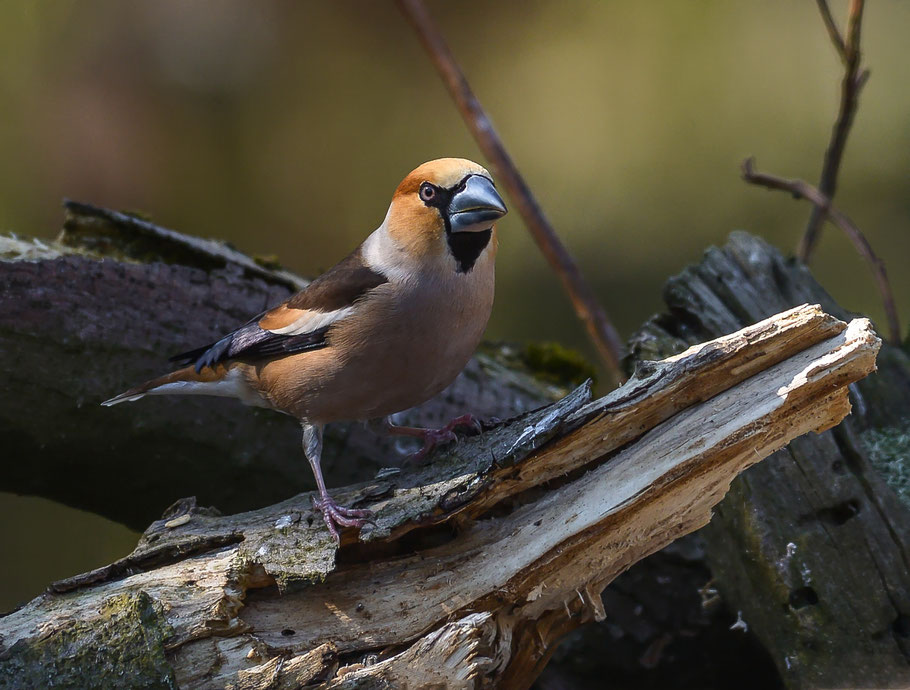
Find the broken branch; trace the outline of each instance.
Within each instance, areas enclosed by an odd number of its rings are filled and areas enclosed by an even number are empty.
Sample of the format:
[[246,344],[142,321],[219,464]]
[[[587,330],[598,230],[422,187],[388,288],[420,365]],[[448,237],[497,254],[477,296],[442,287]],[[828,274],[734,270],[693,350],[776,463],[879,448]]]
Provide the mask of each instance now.
[[[844,63],[845,70],[841,85],[841,95],[838,113],[826,151],[818,188],[826,199],[833,199],[837,184],[837,178],[847,139],[857,109],[859,93],[868,77],[868,70],[860,70],[861,53],[860,48],[862,20],[864,0],[850,0],[845,40],[837,29],[826,0],[818,0],[823,20],[834,45]],[[810,261],[821,231],[822,224],[831,209],[815,204],[813,208],[797,252],[798,257],[807,265]]]
[[842,60],[846,61],[846,45],[832,14],[827,0],[817,0],[817,4],[825,27],[834,46]]
[[426,467],[341,490],[338,499],[373,509],[377,522],[335,546],[306,494],[263,509],[224,518],[186,504],[182,513],[151,525],[125,567],[66,582],[0,620],[0,676],[38,685],[48,676],[77,687],[89,673],[96,684],[172,683],[181,687],[274,687],[321,682],[323,688],[360,687],[366,684],[527,687],[546,662],[561,634],[603,613],[598,594],[618,573],[676,538],[705,524],[735,475],[803,433],[831,428],[849,412],[847,386],[873,370],[879,342],[865,318],[846,324],[806,304],[668,359],[644,365],[630,382],[601,400],[589,402],[586,388],[465,442]]

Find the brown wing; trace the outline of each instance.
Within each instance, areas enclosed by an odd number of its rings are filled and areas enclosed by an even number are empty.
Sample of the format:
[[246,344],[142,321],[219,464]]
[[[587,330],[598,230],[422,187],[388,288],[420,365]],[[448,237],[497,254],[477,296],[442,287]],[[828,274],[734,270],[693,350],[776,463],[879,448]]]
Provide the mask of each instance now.
[[361,252],[359,247],[339,263],[317,278],[304,289],[281,304],[259,315],[246,324],[213,343],[173,357],[171,361],[194,365],[197,372],[204,368],[231,359],[254,360],[288,355],[322,348],[327,345],[327,335],[332,323],[347,315],[355,303],[371,290],[386,282],[386,277],[363,264]]

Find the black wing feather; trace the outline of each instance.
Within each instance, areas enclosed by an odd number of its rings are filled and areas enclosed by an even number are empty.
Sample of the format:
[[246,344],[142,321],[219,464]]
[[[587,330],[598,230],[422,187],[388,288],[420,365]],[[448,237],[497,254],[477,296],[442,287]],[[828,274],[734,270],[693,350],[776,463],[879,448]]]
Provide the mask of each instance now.
[[[187,365],[193,363],[198,374],[204,366],[210,367],[229,359],[256,359],[273,357],[320,349],[327,346],[326,334],[331,324],[307,333],[291,335],[283,335],[259,328],[259,320],[269,312],[263,312],[246,324],[213,343],[172,357],[171,361]],[[360,246],[349,255],[299,293],[283,303],[290,309],[330,312],[352,305],[373,289],[387,282],[387,277],[364,264],[361,250]]]
[[197,373],[207,366],[212,367],[221,362],[231,359],[263,359],[278,356],[282,356],[320,349],[327,346],[326,335],[330,326],[323,327],[307,333],[294,335],[284,335],[261,329],[257,323],[257,319],[207,346],[174,356],[169,360],[186,365],[192,363]]

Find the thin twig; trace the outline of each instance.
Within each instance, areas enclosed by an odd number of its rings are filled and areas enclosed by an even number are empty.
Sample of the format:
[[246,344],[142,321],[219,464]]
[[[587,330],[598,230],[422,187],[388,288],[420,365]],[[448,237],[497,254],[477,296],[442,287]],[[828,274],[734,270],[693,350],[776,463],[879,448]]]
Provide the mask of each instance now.
[[397,0],[399,7],[415,29],[481,150],[489,161],[495,174],[514,201],[529,231],[552,268],[559,277],[590,337],[612,377],[620,384],[624,379],[620,362],[623,350],[622,341],[582,275],[576,262],[562,243],[505,148],[487,115],[476,97],[438,28],[421,0]]
[[[841,85],[841,96],[838,114],[826,152],[818,189],[827,199],[833,199],[836,190],[838,173],[848,135],[857,109],[859,93],[868,77],[868,70],[859,70],[861,58],[860,43],[864,0],[850,0],[845,38],[838,32],[825,0],[817,0],[824,21],[833,42],[845,65],[845,70]],[[814,205],[797,251],[800,260],[808,264],[816,247],[826,212],[822,207]]]
[[887,276],[884,263],[874,252],[867,239],[852,220],[833,205],[830,198],[825,196],[820,190],[801,180],[784,178],[754,171],[754,159],[750,157],[742,163],[742,174],[745,181],[766,188],[787,191],[795,197],[808,199],[816,208],[822,209],[826,218],[845,233],[859,254],[864,257],[872,269],[882,300],[888,323],[890,343],[899,344],[901,331],[897,312],[890,283]]
[[837,26],[830,9],[827,0],[816,0],[826,29],[842,60],[846,61],[846,46],[843,38]]

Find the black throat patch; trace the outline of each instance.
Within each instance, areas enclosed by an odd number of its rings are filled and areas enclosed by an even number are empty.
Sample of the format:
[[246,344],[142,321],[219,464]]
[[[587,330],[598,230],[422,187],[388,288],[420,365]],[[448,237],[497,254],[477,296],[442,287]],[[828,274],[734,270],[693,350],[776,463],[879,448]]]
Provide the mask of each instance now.
[[444,222],[447,241],[450,250],[458,265],[457,272],[466,274],[472,270],[479,256],[490,241],[492,234],[492,228],[482,231],[452,232],[450,219],[447,210],[454,195],[464,188],[468,179],[472,175],[467,175],[457,184],[450,188],[444,188],[432,185],[436,193],[433,200],[423,202],[428,206],[437,208]]
[[482,231],[452,233],[447,229],[447,240],[450,250],[458,265],[458,272],[467,273],[472,270],[477,259],[488,244],[492,235],[492,228]]

